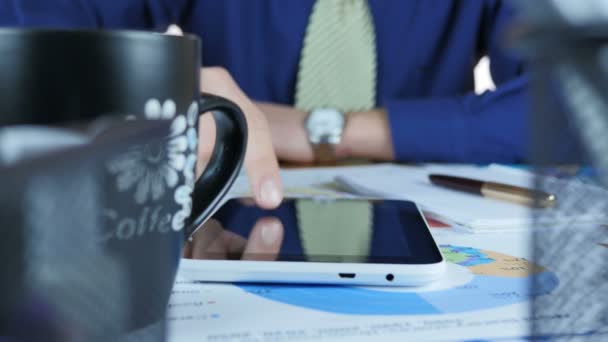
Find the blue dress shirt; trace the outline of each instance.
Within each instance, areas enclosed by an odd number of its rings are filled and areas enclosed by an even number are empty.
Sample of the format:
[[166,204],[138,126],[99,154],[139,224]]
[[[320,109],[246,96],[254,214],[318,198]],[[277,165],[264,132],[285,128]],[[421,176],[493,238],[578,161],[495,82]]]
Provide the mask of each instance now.
[[[528,101],[526,92],[527,82],[522,62],[503,50],[504,33],[514,13],[505,1],[495,0],[368,0],[376,28],[378,65],[377,76],[377,105],[387,110],[397,160],[404,161],[498,162],[519,162],[524,159],[526,150]],[[314,0],[0,0],[0,26],[95,28],[163,30],[170,24],[176,23],[186,31],[199,35],[203,42],[203,62],[205,66],[222,66],[229,70],[246,93],[255,100],[287,104],[294,104],[294,92],[302,42]],[[498,90],[478,95],[474,94],[473,68],[483,55],[490,55],[492,75]]]

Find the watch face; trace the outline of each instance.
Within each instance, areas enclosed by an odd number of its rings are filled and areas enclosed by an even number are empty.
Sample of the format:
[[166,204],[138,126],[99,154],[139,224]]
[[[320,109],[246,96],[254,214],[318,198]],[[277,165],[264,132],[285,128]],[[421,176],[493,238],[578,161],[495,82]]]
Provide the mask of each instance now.
[[343,113],[333,109],[319,109],[310,113],[310,114],[306,122],[306,128],[309,133],[311,142],[318,143],[324,140],[327,142],[335,144],[339,143],[339,140],[343,130],[345,121]]

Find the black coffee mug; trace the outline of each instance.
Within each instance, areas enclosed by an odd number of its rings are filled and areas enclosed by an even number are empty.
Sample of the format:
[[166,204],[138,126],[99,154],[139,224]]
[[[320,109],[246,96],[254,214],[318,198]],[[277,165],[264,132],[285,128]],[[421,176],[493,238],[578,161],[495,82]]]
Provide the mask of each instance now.
[[[95,121],[105,120],[104,130],[85,137],[93,147],[79,146],[79,152],[56,158],[64,164],[54,165],[48,156],[2,169],[5,184],[12,183],[13,194],[18,195],[20,185],[25,187],[48,168],[50,174],[72,175],[76,183],[95,168],[96,200],[94,220],[99,220],[92,239],[101,245],[105,257],[115,260],[126,275],[125,282],[129,311],[125,331],[139,331],[162,321],[180,254],[181,243],[199,227],[216,208],[236,177],[243,161],[247,137],[246,123],[240,109],[228,100],[199,92],[201,59],[199,40],[193,36],[175,36],[133,31],[96,31],[0,29],[0,129],[16,125],[39,125],[69,127],[84,127]],[[11,229],[21,229],[17,242],[5,247],[24,258],[20,262],[25,269],[34,269],[41,260],[22,251],[36,245],[35,236],[28,235],[27,216],[35,216],[37,211],[21,201],[5,214],[12,222],[3,221],[1,229],[8,235]],[[212,111],[216,124],[216,140],[213,155],[201,177],[195,180],[199,115]],[[47,191],[46,196],[60,203],[69,203],[74,192]],[[64,165],[77,165],[79,159],[87,159],[86,164],[96,167],[77,171]],[[69,240],[69,229],[76,229],[63,221],[61,228],[52,228]],[[33,169],[23,166],[35,162],[37,177],[19,177]],[[57,212],[57,215],[79,218],[72,221],[82,223],[81,213]],[[29,278],[26,271],[21,281],[44,280]],[[43,250],[52,250],[54,246],[45,246]],[[47,223],[53,227],[52,216]]]
[[[226,99],[199,93],[201,60],[200,41],[193,35],[175,36],[143,32],[123,31],[80,31],[0,29],[0,121],[0,125],[22,124],[53,125],[69,122],[81,122],[109,115],[150,119],[172,120],[178,131],[170,132],[187,138],[187,168],[186,173],[193,172],[191,153],[196,159],[196,144],[199,114],[213,111],[217,129],[214,154],[201,178],[197,181],[193,191],[192,214],[188,219],[185,235],[189,236],[215,208],[235,177],[244,157],[247,133],[245,120],[239,108]],[[146,197],[140,193],[139,201]]]

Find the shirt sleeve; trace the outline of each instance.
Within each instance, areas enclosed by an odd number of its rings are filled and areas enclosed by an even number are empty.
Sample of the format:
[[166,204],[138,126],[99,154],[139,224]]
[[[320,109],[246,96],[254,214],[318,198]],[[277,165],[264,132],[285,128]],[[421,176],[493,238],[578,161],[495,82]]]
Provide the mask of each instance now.
[[511,163],[522,162],[525,158],[527,147],[527,130],[529,101],[527,91],[529,81],[524,71],[523,63],[502,49],[504,29],[511,21],[514,14],[512,9],[508,8],[499,1],[489,2],[482,19],[480,38],[480,53],[489,55],[491,63],[491,73],[497,89],[480,95],[472,94],[442,98],[410,99],[389,99],[385,102],[397,161],[424,161],[485,163],[494,162]]
[[190,5],[191,0],[51,0],[0,0],[0,26],[9,27],[79,28],[97,28],[120,29],[151,30],[163,31],[169,24],[179,24]]

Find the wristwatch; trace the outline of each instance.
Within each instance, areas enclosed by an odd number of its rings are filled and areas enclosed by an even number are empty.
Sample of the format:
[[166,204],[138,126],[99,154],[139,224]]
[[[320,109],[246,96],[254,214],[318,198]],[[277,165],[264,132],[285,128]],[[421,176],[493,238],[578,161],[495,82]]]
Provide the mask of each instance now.
[[344,113],[335,109],[327,108],[312,110],[306,118],[304,126],[307,132],[309,141],[314,151],[316,161],[319,163],[331,163],[336,161],[335,149],[341,141],[345,126],[346,120]]

